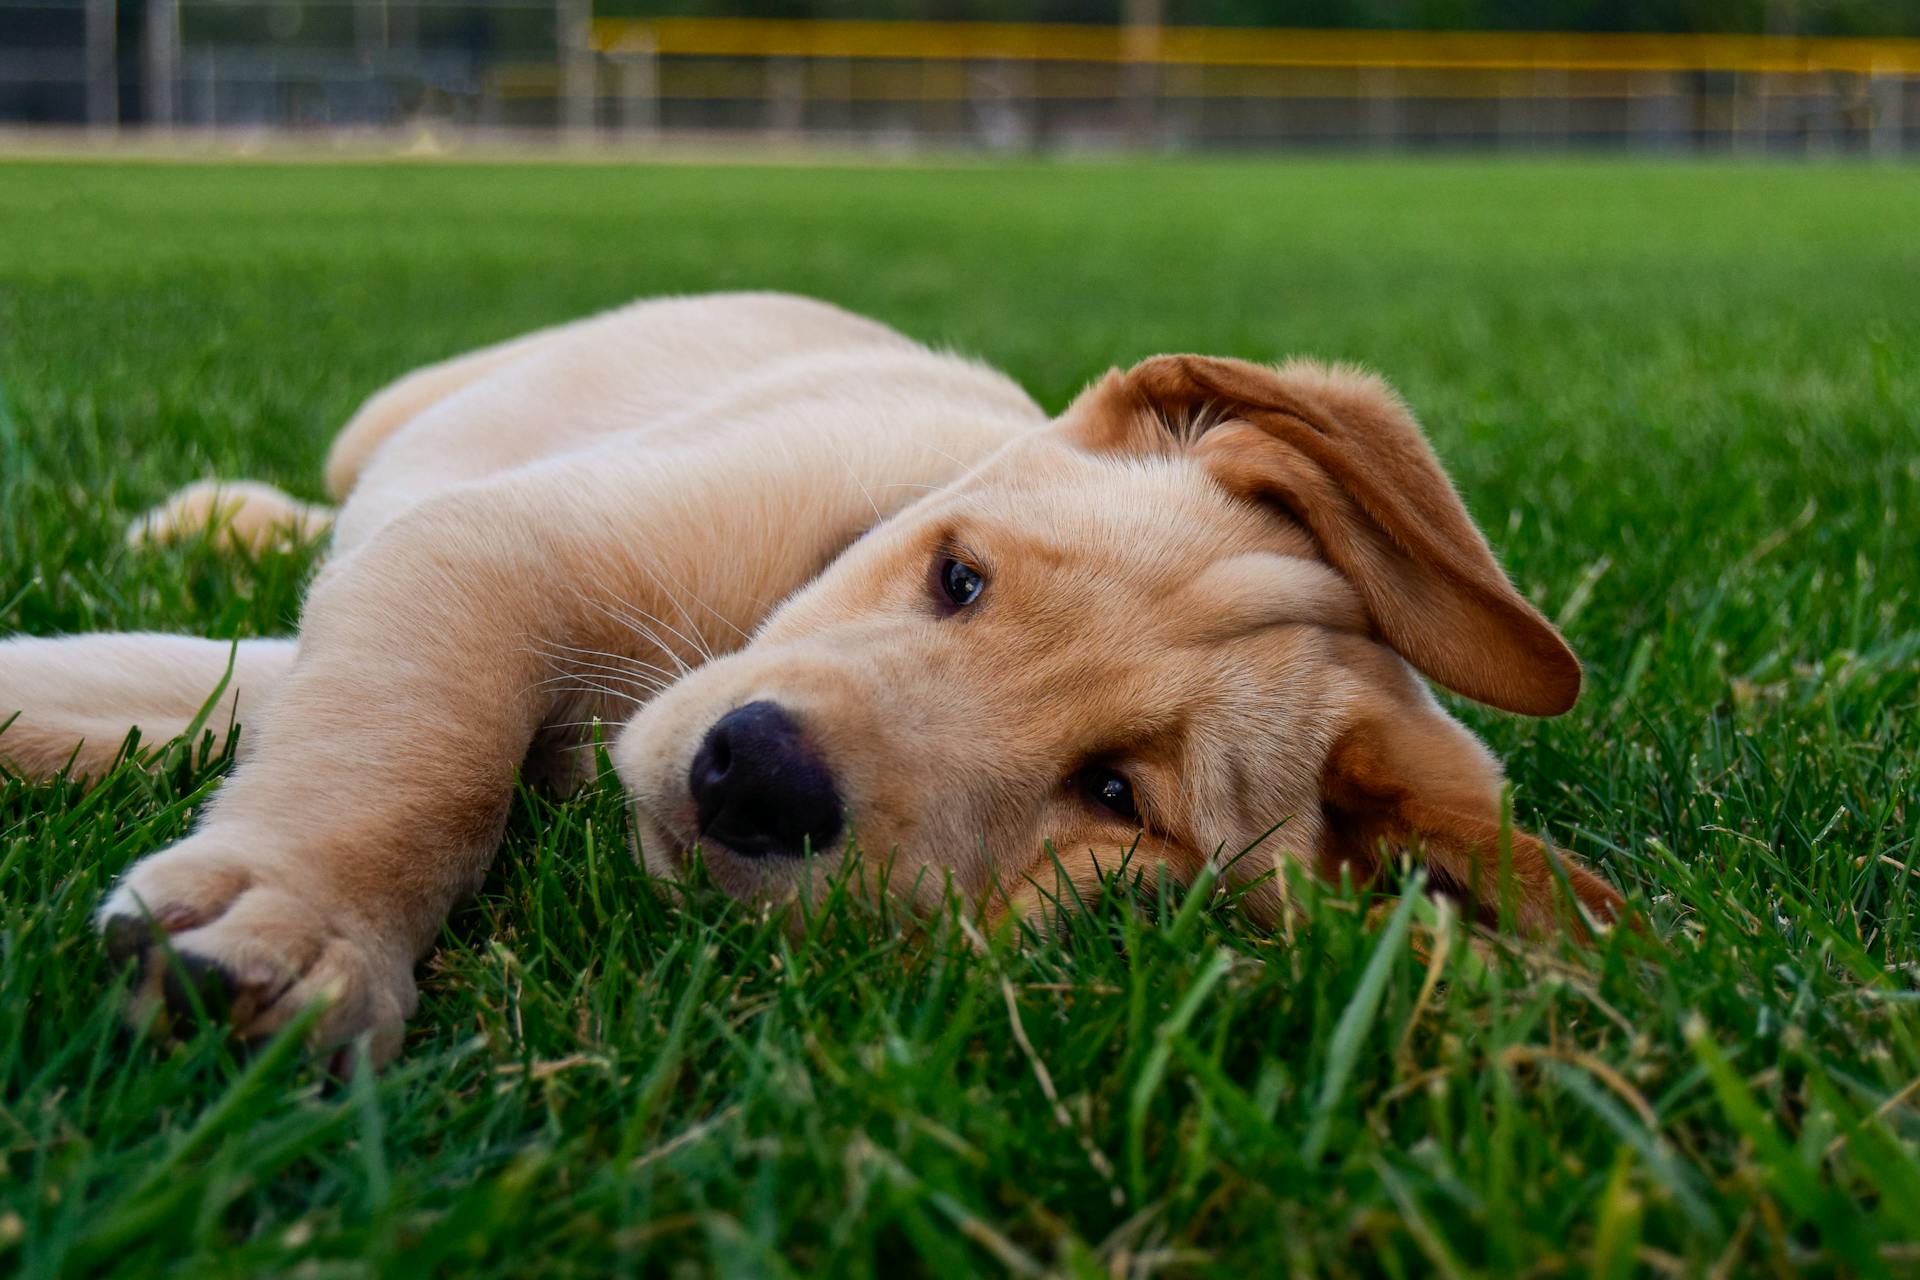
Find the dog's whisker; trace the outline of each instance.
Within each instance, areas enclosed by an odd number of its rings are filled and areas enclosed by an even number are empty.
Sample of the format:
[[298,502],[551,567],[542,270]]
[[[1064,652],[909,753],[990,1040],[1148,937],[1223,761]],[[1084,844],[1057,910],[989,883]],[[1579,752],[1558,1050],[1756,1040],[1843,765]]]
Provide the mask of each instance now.
[[[706,662],[712,660],[713,655],[698,625],[678,595],[649,564],[641,564],[641,568],[665,597],[672,602],[681,622],[687,629],[686,637]],[[664,619],[655,619],[662,625],[667,625]]]
[[613,661],[639,661],[630,655],[613,651],[551,642],[546,648],[555,651],[580,656],[603,658]]
[[[615,597],[612,603],[599,600],[588,600],[590,605],[605,616],[640,635],[656,646],[684,675],[692,670],[674,647],[668,644],[663,636],[642,618],[664,627],[664,623],[632,605]],[[666,627],[684,643],[699,653],[700,647],[670,627]]]
[[578,693],[593,692],[609,697],[620,699],[636,706],[645,706],[645,699],[626,692],[584,680],[569,691]]
[[669,673],[637,669],[632,666],[583,661],[573,664],[573,669],[602,672],[631,683],[643,685],[658,692],[670,686],[675,681]]
[[[662,628],[700,655],[703,660],[711,661],[714,656],[708,647],[699,641],[688,636],[670,623],[626,601],[625,606],[646,623]],[[641,624],[632,616],[625,620],[659,644],[660,640],[658,633]],[[662,644],[663,648],[678,662],[683,662],[671,648]],[[684,673],[691,673],[691,667],[686,667]]]
[[[636,657],[615,652],[555,644],[554,649],[564,651],[568,656],[563,657],[559,652],[543,652],[539,655],[556,667],[566,669],[581,665],[596,666],[606,670],[626,672],[636,669],[648,671],[668,680],[674,679],[674,674]],[[593,659],[605,659],[596,663]]]
[[[604,692],[614,692],[613,687],[601,681],[613,680],[645,695],[645,700],[630,692],[623,692],[619,695],[638,703],[656,696],[663,692],[660,688],[637,681],[628,681],[616,676],[602,677],[587,677],[573,672],[530,686],[535,689],[555,687],[562,693],[577,691],[582,688],[589,687]],[[591,685],[583,685],[578,682],[588,680],[597,681]]]
[[[554,643],[544,646],[537,644],[528,649],[564,672],[583,665],[624,675],[632,675],[636,669],[650,673],[663,688],[677,679],[677,674],[633,656],[608,651]],[[578,661],[583,658],[603,658],[613,665]],[[575,656],[563,658],[562,653]]]
[[[691,673],[692,668],[680,655],[658,632],[635,617],[601,601],[590,599],[582,593],[578,593],[583,601],[606,617],[646,639],[654,645],[674,664],[678,675],[683,676]],[[699,647],[680,635],[682,641],[698,651]]]
[[664,691],[660,687],[612,674],[591,675],[579,672],[570,672],[540,683],[532,688],[556,688],[562,691],[568,688],[570,683],[575,684],[584,680],[592,680],[603,686],[637,691],[649,698],[655,697]]
[[[648,575],[674,605],[681,622],[686,628],[686,639],[699,653],[704,661],[711,661],[717,656],[711,644],[671,583],[665,582],[651,566],[643,566]],[[668,625],[664,620],[642,611],[643,615],[663,625]],[[693,594],[683,581],[681,587],[688,590],[689,595]],[[717,616],[717,612],[704,605]]]
[[[595,669],[628,677],[644,676],[664,686],[677,678],[674,674],[637,659],[618,654],[575,648],[572,653],[578,656],[564,658],[556,654],[542,654],[560,676],[580,668]],[[608,661],[593,661],[601,657]]]
[[616,680],[621,683],[645,689],[654,694],[663,693],[677,681],[673,678],[642,672],[590,663],[586,664],[576,664],[529,687],[537,688],[563,682],[583,672],[593,672],[600,678]]
[[[576,667],[534,682],[527,686],[527,691],[554,689],[563,694],[587,681],[597,682],[592,687],[606,689],[611,683],[643,691],[648,697],[657,696],[667,687],[650,677],[604,667],[592,666],[586,669]],[[586,674],[588,669],[599,673],[595,675]]]
[[691,673],[692,666],[667,639],[654,627],[636,617],[622,616],[621,620],[623,624],[658,648],[663,655],[671,662],[677,674],[683,676]]
[[[684,590],[693,602],[744,640],[750,639],[748,633],[732,620],[704,600],[682,579],[678,585],[680,590]],[[679,604],[678,594],[673,586],[663,581],[657,571],[651,565],[642,565],[643,570]],[[693,624],[682,605],[681,610],[683,618],[691,628]],[[707,655],[710,661],[714,655],[709,651]]]
[[838,459],[862,494],[873,512],[876,522],[884,521],[885,517],[874,498],[871,491],[855,470],[846,455],[830,439],[826,442],[833,449]]
[[925,450],[966,470],[972,470],[976,463],[961,458],[934,445],[930,442],[924,440],[919,442]]
[[551,722],[544,724],[541,728],[549,730],[587,728],[598,725],[614,729],[620,728],[620,722],[608,721],[605,717],[593,716],[583,720]]
[[[591,691],[614,694],[637,703],[644,700],[628,690],[605,682],[602,678],[582,675],[578,673],[571,673],[542,684],[553,687],[561,694],[573,694]],[[654,691],[642,689],[650,697]]]
[[684,673],[671,670],[643,660],[623,655],[608,655],[615,657],[618,662],[626,665],[620,669],[630,669],[643,671],[657,680],[663,688],[677,682]]

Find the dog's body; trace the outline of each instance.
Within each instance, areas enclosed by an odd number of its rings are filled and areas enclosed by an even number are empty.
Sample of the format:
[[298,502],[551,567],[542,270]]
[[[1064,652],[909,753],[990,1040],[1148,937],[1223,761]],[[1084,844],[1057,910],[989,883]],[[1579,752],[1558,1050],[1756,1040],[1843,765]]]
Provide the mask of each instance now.
[[[650,301],[416,372],[373,398],[342,431],[328,463],[334,547],[310,594],[298,640],[242,641],[210,726],[243,723],[238,765],[194,835],[129,871],[101,913],[111,939],[140,952],[161,928],[189,967],[221,975],[243,1031],[269,1031],[312,997],[330,997],[321,1039],[371,1031],[384,1054],[416,1002],[412,969],[457,897],[477,886],[498,841],[518,768],[563,780],[577,772],[581,723],[624,725],[613,750],[649,866],[670,875],[697,841],[729,892],[776,896],[806,890],[850,834],[890,869],[892,890],[912,896],[953,887],[989,913],[1029,905],[1057,865],[1085,889],[1129,847],[1185,877],[1258,845],[1232,872],[1248,878],[1286,863],[1366,874],[1385,847],[1420,847],[1440,880],[1487,906],[1505,880],[1524,925],[1554,925],[1556,876],[1602,918],[1618,903],[1604,883],[1517,833],[1503,872],[1498,766],[1408,668],[1499,706],[1541,715],[1570,705],[1580,680],[1570,652],[1501,575],[1399,403],[1376,381],[1345,371],[1165,357],[1096,384],[1055,424],[1005,377],[823,304],[770,294]],[[150,743],[182,732],[229,669],[229,644],[158,636],[90,636],[0,644],[0,719],[17,706],[0,758],[31,774],[100,771],[136,724]],[[254,541],[329,518],[266,490],[198,489],[135,528],[154,538],[223,518],[229,535]],[[1257,914],[1284,909],[1284,877],[1247,895]]]

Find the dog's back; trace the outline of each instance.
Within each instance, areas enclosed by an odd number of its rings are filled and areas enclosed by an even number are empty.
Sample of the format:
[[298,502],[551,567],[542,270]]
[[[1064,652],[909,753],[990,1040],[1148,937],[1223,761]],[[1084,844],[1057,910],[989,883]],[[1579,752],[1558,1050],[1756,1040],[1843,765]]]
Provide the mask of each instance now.
[[1015,382],[988,366],[930,349],[879,323],[817,300],[770,292],[744,292],[646,300],[523,336],[413,371],[369,396],[336,436],[325,464],[325,488],[343,506],[338,515],[255,481],[199,480],[135,522],[129,533],[134,545],[204,535],[255,550],[274,542],[307,540],[333,527],[335,551],[355,545],[387,521],[438,492],[624,436],[621,447],[639,450],[696,444],[783,403],[796,403],[827,386],[838,399],[895,398],[911,413],[934,403],[1012,423],[1044,421],[1044,414]]
[[[784,358],[844,349],[917,350],[917,344],[880,324],[813,300],[772,293],[733,293],[647,300],[516,338],[416,370],[372,395],[345,425],[331,448],[325,470],[327,489],[335,501],[345,501],[360,482],[374,455],[401,433],[437,444],[481,443],[498,457],[530,457],[554,452],[556,443],[590,436],[612,406],[595,402],[604,398],[648,416],[669,416],[726,382]],[[560,398],[539,421],[506,421],[515,383],[557,392]],[[465,392],[459,413],[433,413]]]

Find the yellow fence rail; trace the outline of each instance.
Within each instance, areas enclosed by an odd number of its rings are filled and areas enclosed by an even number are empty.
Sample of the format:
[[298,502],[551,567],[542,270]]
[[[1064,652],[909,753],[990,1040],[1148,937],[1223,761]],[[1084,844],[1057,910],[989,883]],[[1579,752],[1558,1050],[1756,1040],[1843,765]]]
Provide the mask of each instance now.
[[641,53],[668,56],[928,61],[1008,61],[1152,64],[1179,66],[1485,71],[1819,73],[1906,75],[1920,73],[1920,39],[1860,39],[1760,36],[1300,30],[1190,27],[1138,28],[1043,24],[698,18],[599,19],[592,26],[592,45],[605,54]]

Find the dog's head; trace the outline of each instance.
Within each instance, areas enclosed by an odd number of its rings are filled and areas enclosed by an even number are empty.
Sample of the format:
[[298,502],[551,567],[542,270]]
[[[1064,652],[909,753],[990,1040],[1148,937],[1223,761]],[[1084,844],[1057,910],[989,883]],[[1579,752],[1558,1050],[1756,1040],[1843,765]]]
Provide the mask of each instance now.
[[[1481,744],[1439,707],[1416,674],[1495,707],[1536,716],[1561,713],[1578,697],[1581,669],[1559,634],[1508,582],[1403,405],[1379,379],[1350,370],[1168,355],[1107,375],[1056,420],[1007,447],[966,478],[877,526],[769,618],[745,649],[699,669],[647,706],[616,743],[615,764],[635,799],[641,843],[655,871],[669,871],[697,843],[721,886],[741,896],[780,896],[822,884],[851,836],[900,894],[936,895],[948,881],[987,910],[1027,907],[1058,890],[1062,869],[1083,894],[1126,854],[1189,878],[1211,862],[1243,881],[1290,859],[1329,876],[1345,865],[1365,880],[1385,851],[1413,850],[1437,880],[1490,911],[1505,885],[1522,924],[1541,930],[1565,917],[1554,888],[1564,878],[1589,910],[1608,917],[1618,901],[1606,884],[1522,834],[1502,834],[1499,767]],[[1246,895],[1255,914],[1271,917],[1285,902],[1282,876]]]

